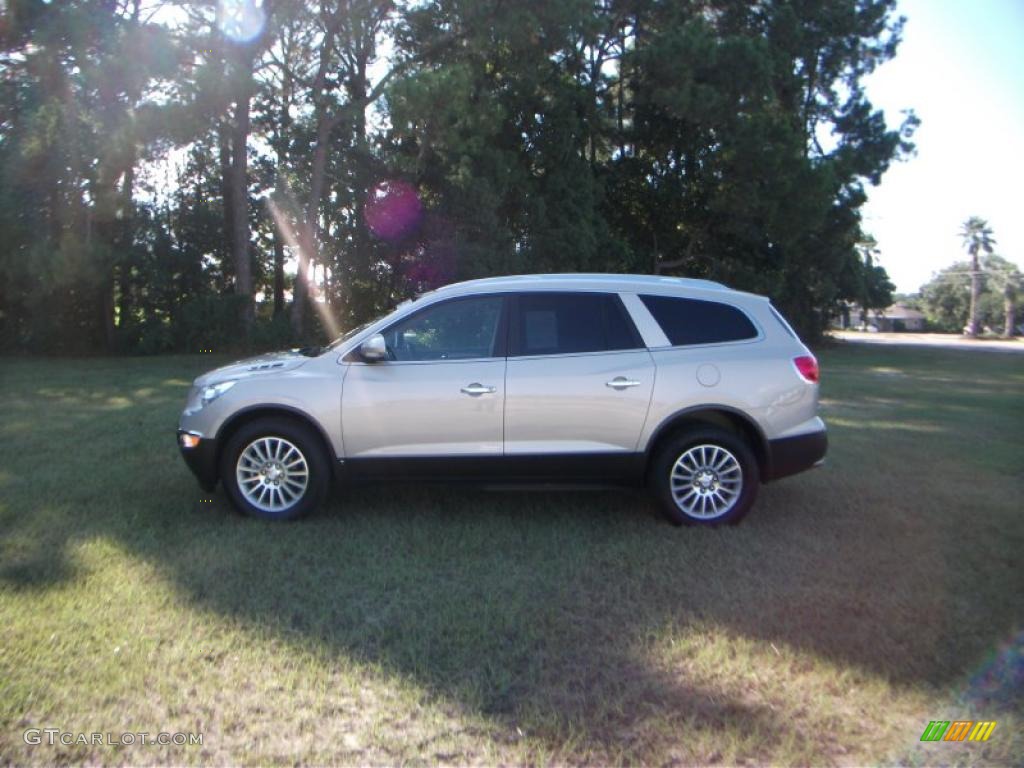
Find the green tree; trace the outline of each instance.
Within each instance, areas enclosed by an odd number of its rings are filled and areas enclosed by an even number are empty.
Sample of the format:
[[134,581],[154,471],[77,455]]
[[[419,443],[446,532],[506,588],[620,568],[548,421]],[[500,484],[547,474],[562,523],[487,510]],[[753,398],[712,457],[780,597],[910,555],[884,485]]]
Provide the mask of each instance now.
[[971,266],[969,262],[957,262],[935,274],[931,280],[922,286],[920,292],[922,304],[930,326],[945,332],[963,332],[970,316],[970,282]]
[[[860,79],[896,52],[903,21],[891,18],[892,2],[819,4],[775,3],[753,9],[746,3],[721,3],[716,15],[694,14],[678,4],[657,5],[643,25],[645,33],[634,57],[639,61],[636,89],[638,146],[636,157],[651,168],[642,175],[666,186],[666,206],[651,200],[638,209],[678,212],[665,218],[657,241],[673,268],[719,279],[773,296],[803,332],[812,335],[821,328],[830,307],[841,298],[860,299],[869,265],[855,250],[862,236],[859,209],[866,198],[865,184],[877,184],[891,160],[910,150],[908,139],[916,122],[911,114],[898,130],[890,130],[865,97]],[[832,134],[832,146],[823,146],[821,136]],[[633,225],[627,229],[638,234],[651,228]]]
[[994,255],[986,259],[986,271],[990,277],[993,285],[1001,295],[1003,303],[1003,334],[1007,339],[1016,336],[1016,308],[1018,297],[1024,283],[1024,276],[1016,266]]
[[[102,347],[120,338],[126,349],[186,348],[195,335],[190,318],[202,316],[223,339],[277,338],[287,312],[296,341],[317,331],[307,319],[313,305],[319,325],[350,325],[416,291],[460,277],[533,271],[625,271],[704,276],[770,295],[803,332],[813,337],[841,302],[887,303],[892,286],[871,252],[865,250],[860,207],[889,164],[911,150],[912,114],[892,128],[864,96],[863,78],[894,54],[903,28],[891,0],[745,2],[740,0],[568,0],[554,4],[516,0],[222,0],[165,0],[175,12],[151,16],[142,0],[18,0],[6,4],[0,26],[3,88],[0,92],[0,309],[4,343]],[[384,232],[367,225],[393,199],[409,212],[404,226]],[[285,263],[299,261],[290,308]],[[244,334],[219,325],[239,311]]]
[[978,315],[981,274],[980,258],[982,254],[992,254],[995,241],[992,236],[992,231],[987,222],[979,217],[973,215],[964,222],[960,234],[964,246],[971,258],[970,295],[970,309],[967,330],[968,336],[977,337],[979,330],[979,320]]
[[855,271],[860,283],[858,302],[862,309],[861,324],[866,323],[867,319],[866,315],[869,310],[881,310],[893,304],[893,293],[895,287],[882,267],[874,263],[879,254],[878,243],[874,236],[864,235],[857,244],[857,251],[862,260]]
[[142,154],[164,134],[164,110],[157,93],[176,71],[176,51],[166,30],[141,19],[141,0],[117,3],[92,0],[64,3],[18,0],[4,9],[0,29],[0,58],[4,84],[0,145],[0,230],[4,238],[0,267],[4,282],[16,288],[5,299],[3,313],[4,335],[26,344],[54,350],[114,350],[117,280],[133,239],[135,169]]
[[[464,44],[433,58],[393,89],[388,102],[393,128],[387,140],[395,158],[454,227],[462,273],[590,268],[707,276],[772,295],[805,333],[816,333],[840,298],[859,299],[867,284],[884,288],[883,273],[856,253],[865,185],[877,183],[890,162],[910,150],[913,115],[893,131],[866,99],[860,80],[895,52],[902,26],[890,2],[776,3],[755,7],[740,2],[716,2],[699,7],[673,2],[612,2],[541,5],[451,2],[426,7],[410,24],[409,44],[415,51],[446,30],[460,30]],[[819,138],[830,133],[838,139],[826,150]]]
[[980,261],[978,271],[973,270],[973,262],[956,262],[938,273],[920,289],[920,301],[930,325],[946,332],[960,333],[967,329],[972,315],[972,278],[977,278],[978,292],[974,304],[979,333],[982,327],[1001,328],[1009,336],[1015,322],[1015,298],[1021,282],[1020,270],[1012,263],[993,253]]

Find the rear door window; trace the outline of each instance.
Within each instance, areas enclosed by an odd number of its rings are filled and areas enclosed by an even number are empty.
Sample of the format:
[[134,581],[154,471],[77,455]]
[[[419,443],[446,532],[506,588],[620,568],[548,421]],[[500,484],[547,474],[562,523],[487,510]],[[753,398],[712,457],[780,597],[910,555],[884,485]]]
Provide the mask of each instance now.
[[622,350],[641,348],[643,343],[617,295],[611,294],[576,292],[539,292],[518,294],[516,298],[517,309],[513,326],[511,356],[555,355]]
[[756,338],[759,332],[747,315],[737,308],[721,302],[654,295],[641,295],[640,299],[651,313],[673,346],[708,344],[739,341]]

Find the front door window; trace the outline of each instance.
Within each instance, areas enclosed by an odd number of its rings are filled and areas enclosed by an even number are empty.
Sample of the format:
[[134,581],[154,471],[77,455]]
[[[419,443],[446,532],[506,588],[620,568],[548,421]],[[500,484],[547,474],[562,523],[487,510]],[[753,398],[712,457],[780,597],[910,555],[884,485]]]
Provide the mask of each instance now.
[[428,308],[393,326],[384,333],[390,359],[398,362],[409,361],[464,360],[495,357],[502,305],[502,298],[498,296],[484,296],[450,301]]

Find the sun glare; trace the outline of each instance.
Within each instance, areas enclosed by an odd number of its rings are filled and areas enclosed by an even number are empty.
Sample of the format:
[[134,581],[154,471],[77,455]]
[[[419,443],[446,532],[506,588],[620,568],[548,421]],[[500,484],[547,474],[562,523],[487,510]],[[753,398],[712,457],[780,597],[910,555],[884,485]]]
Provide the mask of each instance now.
[[266,21],[266,13],[263,0],[219,0],[219,26],[222,33],[231,40],[240,43],[250,42],[258,37],[264,28]]
[[[303,254],[301,241],[288,214],[275,199],[269,198],[268,207],[275,226],[287,245],[297,256],[305,255],[306,269],[302,268],[303,259],[299,257],[299,267],[296,274],[296,280],[303,280],[307,287],[309,296],[313,299],[312,304],[319,316],[323,326],[327,330],[330,337],[334,338],[340,335],[341,329],[336,319],[332,316],[327,302],[323,300],[315,280],[309,279],[309,267],[311,254]],[[290,205],[293,210],[296,206]]]

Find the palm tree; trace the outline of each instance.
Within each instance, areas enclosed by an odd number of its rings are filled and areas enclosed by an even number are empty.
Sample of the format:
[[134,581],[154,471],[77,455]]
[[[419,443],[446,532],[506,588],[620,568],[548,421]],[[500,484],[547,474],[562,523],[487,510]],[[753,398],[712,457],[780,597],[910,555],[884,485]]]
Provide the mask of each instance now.
[[971,216],[963,225],[960,233],[964,246],[971,257],[971,294],[968,333],[971,337],[977,337],[979,329],[977,312],[980,289],[980,268],[979,259],[981,253],[992,254],[995,241],[992,237],[992,231],[986,220],[976,216]]

